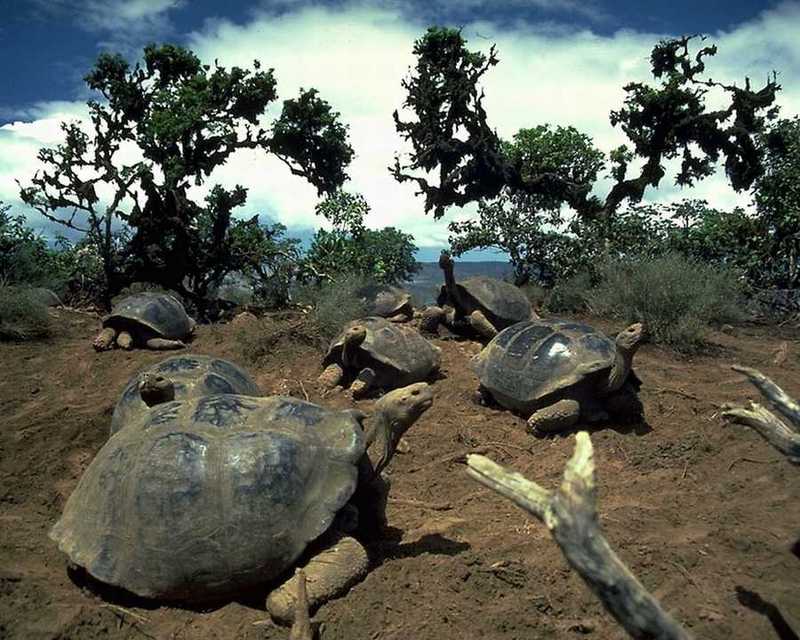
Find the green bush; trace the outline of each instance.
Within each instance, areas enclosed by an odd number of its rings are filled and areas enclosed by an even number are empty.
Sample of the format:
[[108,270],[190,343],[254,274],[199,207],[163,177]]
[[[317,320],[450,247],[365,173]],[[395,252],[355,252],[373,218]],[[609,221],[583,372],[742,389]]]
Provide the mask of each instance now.
[[598,267],[599,284],[587,292],[586,298],[590,308],[600,315],[614,317],[625,322],[646,321],[652,342],[666,344],[680,351],[689,352],[697,350],[704,344],[705,330],[710,323],[730,322],[742,319],[741,302],[744,292],[743,282],[739,274],[731,269],[707,264],[675,254],[669,254],[652,259],[639,259],[623,261],[613,260],[602,263]]
[[547,310],[557,313],[579,313],[587,310],[588,296],[592,286],[591,275],[587,272],[580,272],[572,276],[558,281],[550,291],[546,304]]
[[358,292],[370,283],[363,275],[345,274],[332,281],[318,284],[308,284],[299,286],[295,292],[294,301],[310,308],[309,319],[319,336],[327,342],[334,338],[341,330],[344,324],[354,319],[368,315],[368,306],[365,300],[359,296]]
[[47,337],[50,333],[50,322],[47,308],[40,300],[32,290],[21,287],[7,286],[0,286],[0,340],[7,341],[24,341]]

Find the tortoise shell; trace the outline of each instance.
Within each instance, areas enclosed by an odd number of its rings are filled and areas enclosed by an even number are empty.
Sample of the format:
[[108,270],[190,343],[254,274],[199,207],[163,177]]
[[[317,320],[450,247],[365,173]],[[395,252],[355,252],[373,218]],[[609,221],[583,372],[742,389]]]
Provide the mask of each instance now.
[[139,385],[145,375],[150,374],[162,375],[172,380],[174,384],[176,400],[213,394],[226,393],[254,396],[263,396],[262,392],[246,371],[230,361],[205,355],[187,354],[168,358],[137,373],[127,383],[113,412],[110,431],[112,436],[125,425],[134,421],[137,416],[150,409],[142,400],[139,393]]
[[367,301],[370,315],[388,318],[401,312],[401,310],[410,304],[411,296],[408,292],[398,287],[387,285],[373,285],[360,289],[359,294]]
[[[512,284],[498,279],[485,276],[477,276],[456,282],[461,296],[467,296],[474,306],[484,312],[495,327],[499,329],[507,327],[515,323],[531,318],[532,312],[529,300],[519,288]],[[449,302],[446,286],[442,286],[438,301],[440,305]]]
[[[366,338],[357,349],[360,357],[356,358],[359,367],[377,365],[378,369],[391,378],[392,386],[400,387],[425,380],[429,374],[440,366],[441,356],[440,351],[423,337],[416,329],[390,322],[380,317],[373,316],[352,321],[345,326],[340,334],[333,340],[323,361],[324,367],[334,362],[342,364],[342,349],[347,331],[354,326],[358,325],[366,327]],[[384,384],[388,381],[382,380]]]
[[98,579],[142,596],[172,600],[207,600],[276,578],[294,563],[308,543],[327,530],[337,512],[347,503],[357,486],[357,464],[365,450],[364,434],[356,413],[333,411],[290,397],[257,397],[221,394],[159,404],[140,416],[140,422],[117,432],[104,444],[83,475],[50,534],[70,560]]
[[134,325],[139,325],[149,329],[159,336],[168,339],[181,339],[190,334],[194,324],[187,314],[182,304],[173,295],[157,292],[143,292],[128,296],[114,306],[110,315],[104,319],[103,326],[121,329],[127,329]]
[[611,368],[616,358],[616,343],[591,326],[567,320],[548,319],[520,322],[501,331],[473,360],[473,367],[481,383],[501,404],[523,411],[531,409],[546,397],[579,383],[589,376]]

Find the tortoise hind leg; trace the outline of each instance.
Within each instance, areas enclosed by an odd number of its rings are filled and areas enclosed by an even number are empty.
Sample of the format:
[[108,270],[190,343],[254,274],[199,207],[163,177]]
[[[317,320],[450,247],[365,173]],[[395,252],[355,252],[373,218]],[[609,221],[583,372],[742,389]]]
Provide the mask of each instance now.
[[114,344],[116,336],[116,330],[111,327],[106,327],[94,338],[93,345],[94,349],[98,351],[102,351],[110,349]]
[[174,350],[186,348],[186,344],[179,340],[173,340],[161,338],[150,338],[145,342],[146,347],[153,350]]
[[578,423],[581,413],[581,408],[579,402],[573,399],[562,399],[533,412],[527,422],[528,430],[537,435],[559,432],[568,429]]
[[[334,539],[333,543],[311,558],[303,568],[306,578],[306,592],[309,608],[313,610],[326,602],[343,594],[366,576],[369,563],[366,550],[355,538],[345,536]],[[297,574],[270,593],[266,602],[266,607],[273,619],[280,623],[289,624],[293,622],[298,589],[297,584]]]
[[475,310],[468,316],[468,321],[473,330],[475,331],[483,337],[490,339],[497,335],[497,330],[481,311]]

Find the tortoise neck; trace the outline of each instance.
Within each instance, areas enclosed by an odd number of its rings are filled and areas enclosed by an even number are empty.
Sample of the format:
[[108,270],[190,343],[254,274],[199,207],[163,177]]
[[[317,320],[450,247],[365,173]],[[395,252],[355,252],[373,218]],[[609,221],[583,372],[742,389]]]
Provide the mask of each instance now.
[[605,384],[605,393],[611,393],[620,389],[623,385],[631,369],[634,352],[628,349],[623,349],[618,346],[616,350],[616,354],[614,362],[609,372],[607,380]]
[[396,445],[394,441],[392,426],[389,418],[384,412],[379,410],[368,419],[366,433],[366,455],[369,460],[373,475],[373,479],[379,476],[382,471],[389,463],[393,455]]
[[454,275],[454,269],[452,263],[443,268],[446,292],[450,301],[457,309],[461,306],[461,301],[456,281]]

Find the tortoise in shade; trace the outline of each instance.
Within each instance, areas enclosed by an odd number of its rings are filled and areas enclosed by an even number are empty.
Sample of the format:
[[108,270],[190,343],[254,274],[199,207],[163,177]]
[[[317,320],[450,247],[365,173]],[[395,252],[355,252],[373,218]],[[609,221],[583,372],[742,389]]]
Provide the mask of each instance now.
[[632,370],[632,360],[647,332],[640,322],[622,330],[613,341],[591,326],[572,321],[551,319],[520,322],[500,332],[473,360],[473,368],[480,381],[479,392],[483,401],[493,401],[524,416],[531,431],[540,434],[566,430],[582,420],[589,422],[605,420],[611,415],[626,420],[641,414],[642,407],[637,394],[640,382]]
[[357,292],[367,302],[369,315],[382,317],[392,322],[404,322],[412,319],[414,312],[410,292],[392,285],[380,284],[365,286]]
[[413,327],[400,325],[379,317],[368,317],[351,321],[332,342],[323,361],[324,369],[318,380],[328,388],[351,381],[350,388],[354,397],[361,397],[376,388],[392,389],[424,380],[440,367],[441,350],[429,342]]
[[134,417],[138,415],[152,402],[163,402],[163,394],[172,392],[175,400],[224,393],[254,396],[262,396],[263,394],[256,383],[247,372],[237,365],[227,360],[206,355],[192,354],[182,354],[167,358],[138,372],[127,383],[114,409],[112,417],[110,433],[114,434],[126,424],[135,422]]
[[115,344],[123,349],[130,349],[135,346],[159,350],[179,349],[186,346],[183,341],[194,331],[195,322],[187,314],[182,304],[173,296],[167,293],[141,292],[124,298],[115,305],[111,313],[103,321],[103,329],[94,340],[93,345],[96,350],[107,350]]
[[507,282],[486,276],[477,276],[456,282],[454,274],[453,261],[448,253],[443,251],[438,262],[444,272],[445,284],[442,288],[437,302],[439,306],[429,306],[422,314],[422,328],[435,333],[441,322],[458,333],[474,333],[485,339],[490,339],[503,329],[515,323],[537,317],[524,293],[517,287]]
[[216,601],[261,584],[273,586],[266,605],[275,619],[290,623],[295,611],[296,578],[286,579],[304,552],[309,601],[312,607],[339,595],[365,576],[369,564],[365,549],[354,536],[377,536],[384,526],[388,481],[380,474],[392,458],[399,438],[432,405],[432,392],[425,382],[393,391],[379,400],[371,417],[355,411],[334,411],[288,396],[255,397],[231,394],[208,395],[175,401],[165,392],[164,401],[144,408],[106,442],[82,476],[49,535],[73,563],[83,568],[96,579],[144,597],[183,602]]

